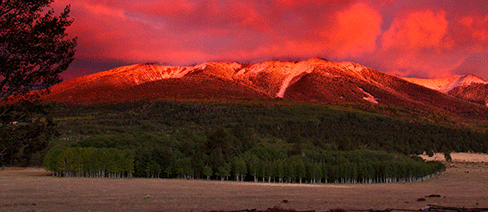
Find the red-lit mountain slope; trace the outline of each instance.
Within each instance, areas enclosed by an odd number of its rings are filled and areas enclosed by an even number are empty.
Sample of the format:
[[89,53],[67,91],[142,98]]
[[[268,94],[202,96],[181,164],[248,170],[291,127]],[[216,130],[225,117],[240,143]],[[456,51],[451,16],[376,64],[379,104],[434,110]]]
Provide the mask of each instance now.
[[413,83],[421,85],[438,91],[444,93],[466,100],[483,105],[488,107],[488,81],[479,77],[469,74],[467,75],[460,75],[448,78],[440,79],[427,79],[405,78],[404,79]]
[[226,75],[226,71],[233,71],[232,66],[237,64],[221,63],[207,66],[203,65],[188,67],[171,67],[142,64],[122,67],[78,78],[52,87],[51,94],[44,97],[45,101],[67,102],[77,104],[91,104],[113,102],[118,102],[148,99],[239,99],[262,98],[269,98],[267,95],[245,85],[234,81]]
[[488,107],[488,84],[484,83],[475,83],[471,84],[462,86],[458,86],[454,88],[450,91],[447,93],[450,95],[470,101]]
[[163,99],[226,100],[266,98],[281,98],[299,101],[314,102],[378,104],[419,108],[424,109],[438,109],[460,114],[483,115],[488,114],[487,108],[417,84],[409,82],[404,79],[380,72],[355,63],[347,62],[336,63],[319,59],[311,59],[306,61],[296,62],[269,61],[255,64],[224,63],[220,62],[204,63],[196,66],[178,67],[150,65],[145,64],[122,67],[86,76],[54,86],[51,90],[51,94],[44,97],[44,101],[54,101],[81,104],[89,104],[138,100],[145,99]]

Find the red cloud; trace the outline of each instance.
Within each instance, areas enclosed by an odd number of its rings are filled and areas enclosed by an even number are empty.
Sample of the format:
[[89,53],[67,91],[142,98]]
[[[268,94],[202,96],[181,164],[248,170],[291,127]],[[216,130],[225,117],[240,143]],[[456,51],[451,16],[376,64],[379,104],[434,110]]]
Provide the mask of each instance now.
[[[363,2],[345,6],[337,7],[337,10],[331,13],[327,13],[317,16],[311,16],[300,11],[295,11],[294,16],[294,20],[287,21],[285,26],[280,24],[271,25],[270,30],[265,33],[263,37],[264,41],[261,45],[246,52],[236,49],[230,53],[234,56],[219,55],[218,57],[230,58],[237,60],[244,58],[262,58],[291,57],[312,57],[322,55],[326,55],[333,58],[347,58],[364,55],[364,54],[374,52],[376,48],[376,41],[381,32],[380,28],[382,20],[380,14]],[[283,15],[283,11],[279,11],[274,13]],[[272,20],[268,23],[274,23]]]
[[452,51],[455,44],[449,35],[449,22],[446,18],[446,11],[440,11],[434,12],[431,10],[424,10],[422,11],[413,11],[403,16],[398,16],[392,23],[390,27],[381,37],[381,49],[379,49],[374,60],[380,61],[380,67],[386,71],[399,75],[404,76],[435,77],[452,75],[452,71],[460,65],[465,59],[464,55],[459,55]]
[[[381,70],[397,74],[395,75],[424,77],[428,78],[435,77],[444,77],[451,76],[457,72],[456,70],[460,68],[471,54],[487,51],[488,16],[475,16],[471,15],[465,16],[453,15],[451,11],[440,10],[436,12],[429,9],[411,10],[402,16],[396,16],[388,30],[384,32],[381,38],[381,47],[370,61],[374,61]],[[469,73],[485,75],[483,72],[475,73],[480,70],[471,70]]]
[[301,5],[320,4],[324,4],[339,3],[343,4],[346,2],[346,3],[350,3],[351,2],[350,0],[344,1],[346,0],[276,0],[277,5],[289,7],[296,7],[297,5]]
[[376,51],[376,42],[377,38],[381,33],[381,29],[382,19],[379,13],[366,4],[362,3],[357,3],[348,8],[344,11],[339,11],[336,16],[337,23],[332,25],[333,27],[324,32],[326,37],[328,38],[327,42],[328,50],[333,52],[335,58],[356,57],[361,56],[366,53],[370,53]]
[[169,29],[190,33],[195,31],[213,29],[224,29],[229,30],[250,27],[254,30],[262,30],[268,28],[266,19],[255,9],[260,7],[257,3],[251,1],[245,2],[235,0],[223,1],[209,0],[196,3],[191,3],[184,0],[180,0],[168,3],[167,2],[157,1],[153,2],[139,1],[127,8],[127,12],[138,14],[145,18],[149,17],[158,19],[172,28]]
[[142,0],[138,1],[118,0],[56,0],[53,4],[59,13],[66,4],[72,4],[72,17],[76,20],[68,30],[69,36],[78,36],[77,57],[92,60],[96,58],[127,63],[148,62],[159,62],[180,65],[196,63],[212,60],[228,60],[247,61],[273,59],[282,57],[303,58],[320,56],[337,60],[350,60],[360,62],[383,71],[405,75],[427,76],[451,75],[470,54],[488,52],[488,16],[482,12],[471,13],[467,11],[458,14],[458,7],[446,8],[440,2],[435,10],[430,8],[431,2],[421,2],[422,5],[413,7],[403,2],[367,0],[306,0],[302,1],[276,0],[265,1],[257,0],[242,1],[236,0],[221,1],[217,0],[199,1],[184,0],[164,1]]
[[412,12],[405,17],[401,17],[394,20],[391,27],[382,35],[382,45],[384,49],[393,48],[400,48],[412,51],[425,48],[436,48],[440,49],[445,48],[449,48],[449,42],[445,40],[448,28],[448,22],[445,17],[446,13],[445,11],[439,11],[435,13],[432,11],[428,10],[424,11]]
[[[245,2],[234,0],[224,2],[213,0],[198,3],[181,0],[171,2],[149,1],[140,1],[133,3],[126,1],[100,1],[88,0],[74,3],[72,15],[76,18],[70,33],[79,37],[78,56],[95,57],[135,61],[157,61],[175,63],[189,63],[223,59],[246,60],[256,58],[297,57],[308,57],[317,56],[329,52],[335,57],[352,56],[371,51],[377,36],[381,19],[378,13],[363,3],[349,5],[343,1],[332,1],[334,6],[327,6],[327,2],[315,1],[331,11],[325,13],[321,9],[310,7],[295,8],[285,2],[267,3],[259,1],[249,1]],[[59,0],[58,5],[68,4],[68,0]],[[283,9],[279,3],[284,3],[292,8]],[[334,46],[329,44],[339,45],[341,50],[336,52]]]
[[[78,37],[77,53],[76,57],[91,58],[101,58],[114,60],[138,62],[157,62],[168,61],[178,63],[185,63],[189,60],[203,60],[207,59],[197,50],[180,48],[181,43],[195,38],[190,35],[181,34],[179,35],[163,29],[163,25],[153,20],[135,17],[128,13],[127,4],[111,4],[112,2],[85,1],[72,3],[71,2],[72,10],[71,16],[76,20],[68,30],[69,35]],[[56,4],[63,5],[69,4],[69,2],[61,0]]]
[[151,2],[143,1],[138,1],[133,3],[130,7],[126,7],[127,11],[141,12],[147,15],[158,17],[168,17],[183,16],[187,16],[191,14],[195,10],[196,4],[192,4],[191,2],[184,0],[173,0],[171,1],[149,1]]
[[462,17],[457,23],[453,23],[456,25],[456,29],[453,33],[453,35],[457,35],[456,37],[460,45],[467,46],[474,51],[484,51],[488,50],[486,47],[486,43],[488,42],[488,15],[469,15]]

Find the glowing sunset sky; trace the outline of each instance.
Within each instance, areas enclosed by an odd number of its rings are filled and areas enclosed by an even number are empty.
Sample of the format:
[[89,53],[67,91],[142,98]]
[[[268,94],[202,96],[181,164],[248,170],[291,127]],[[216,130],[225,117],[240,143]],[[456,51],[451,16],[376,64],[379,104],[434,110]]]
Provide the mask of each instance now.
[[488,79],[488,4],[484,1],[458,0],[435,0],[431,1],[409,0],[296,0],[228,0],[169,0],[165,1],[147,0],[55,0],[53,6],[58,14],[64,6],[71,3],[74,22],[67,32],[72,37],[78,37],[76,59],[63,76],[67,79],[134,63],[151,62],[173,65],[186,65],[210,61],[258,62],[271,59],[306,59],[312,57],[321,57],[334,61],[353,61],[381,71],[400,76],[412,76],[426,78],[437,78],[469,73]]

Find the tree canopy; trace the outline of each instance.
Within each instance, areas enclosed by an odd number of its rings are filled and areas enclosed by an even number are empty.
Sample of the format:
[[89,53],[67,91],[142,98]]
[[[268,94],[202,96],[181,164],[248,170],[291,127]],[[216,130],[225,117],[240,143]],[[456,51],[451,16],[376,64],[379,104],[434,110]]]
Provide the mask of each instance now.
[[61,82],[60,73],[66,70],[74,58],[76,42],[76,38],[68,39],[66,29],[74,22],[69,17],[70,8],[69,4],[59,16],[55,15],[54,10],[49,6],[54,0],[0,0],[0,6],[0,102],[8,100],[11,97],[22,97],[34,90],[40,90],[51,86]]
[[36,104],[39,97],[49,91],[49,87],[61,82],[60,73],[66,70],[74,58],[76,42],[76,38],[67,38],[66,29],[74,22],[69,18],[70,8],[69,4],[58,16],[50,6],[53,0],[0,0],[0,132],[2,139],[0,146],[0,165],[5,162],[9,165],[14,165],[29,164],[32,158],[24,158],[26,152],[32,155],[46,148],[54,133],[52,121],[33,121],[33,115],[46,114],[46,107]]

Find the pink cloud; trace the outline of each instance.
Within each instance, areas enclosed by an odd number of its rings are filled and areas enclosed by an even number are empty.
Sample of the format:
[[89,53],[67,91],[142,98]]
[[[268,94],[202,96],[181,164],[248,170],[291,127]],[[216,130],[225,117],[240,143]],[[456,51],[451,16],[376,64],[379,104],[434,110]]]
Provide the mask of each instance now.
[[390,27],[381,37],[381,47],[378,51],[374,60],[381,61],[381,67],[386,71],[403,76],[438,77],[446,77],[452,75],[452,71],[461,65],[466,57],[451,50],[457,45],[453,41],[450,35],[449,22],[446,18],[446,11],[441,11],[423,10],[421,11],[412,11],[394,19]]
[[[430,78],[451,76],[458,73],[458,69],[463,68],[460,66],[466,66],[465,61],[473,54],[487,51],[487,39],[485,32],[488,32],[488,22],[486,16],[459,15],[451,11],[423,9],[419,10],[407,10],[396,14],[403,14],[395,17],[390,26],[381,36],[381,45],[370,62],[374,61],[380,70],[402,76],[412,76]],[[472,70],[471,73],[486,77],[486,72],[481,70]]]
[[295,7],[312,6],[322,5],[341,4],[346,5],[350,3],[351,2],[355,2],[352,0],[299,0],[301,1],[293,0],[275,0],[275,2],[278,6],[287,7],[292,7],[297,8]]
[[[161,26],[154,22],[133,17],[127,14],[126,9],[121,9],[126,5],[112,6],[97,2],[84,1],[86,2],[80,2],[72,3],[72,16],[75,20],[72,26],[68,30],[69,34],[78,37],[77,57],[96,58],[115,59],[124,61],[143,62],[165,61],[173,60],[178,61],[175,55],[181,56],[181,53],[186,51],[176,49],[178,44],[174,42],[177,39],[175,34],[161,30]],[[193,53],[188,55],[190,60],[194,57],[201,59],[200,55]],[[61,0],[59,4],[64,4]]]
[[135,2],[130,7],[126,7],[127,10],[135,12],[141,12],[147,15],[158,17],[184,16],[190,15],[195,9],[196,5],[186,0],[174,0],[170,1],[149,1],[151,2],[143,1],[139,1]]
[[[143,62],[158,62],[179,65],[190,64],[214,60],[254,61],[281,58],[294,58],[323,57],[339,61],[348,60],[360,62],[379,70],[404,76],[411,75],[424,77],[454,74],[470,54],[488,52],[488,15],[484,12],[457,6],[448,6],[442,1],[429,1],[413,4],[407,1],[353,0],[342,1],[338,0],[307,0],[301,1],[279,0],[264,1],[256,0],[242,1],[234,0],[220,1],[216,0],[200,1],[181,0],[167,1],[142,0],[138,1],[116,0],[57,0],[53,3],[58,13],[67,4],[73,5],[71,14],[75,21],[68,31],[69,35],[78,37],[77,58],[89,61],[100,59],[111,61],[123,61],[123,64]],[[455,4],[465,4],[457,0]]]
[[190,2],[183,0],[179,0],[174,2],[153,1],[149,2],[143,1],[139,1],[127,8],[128,12],[142,15],[142,18],[155,18],[167,25],[169,30],[175,30],[182,32],[189,33],[202,30],[211,30],[219,29],[234,30],[248,27],[253,30],[263,30],[267,29],[267,20],[255,9],[259,7],[258,3],[252,1],[246,2],[234,0],[222,1],[211,0],[198,2]]
[[381,32],[380,26],[381,28],[382,19],[378,11],[375,10],[368,5],[363,3],[355,3],[344,11],[340,11],[336,13],[336,23],[332,25],[333,27],[328,29],[324,33],[327,38],[327,43],[328,51],[332,52],[333,56],[336,58],[357,57],[365,54],[374,52],[376,49],[376,41]]
[[391,27],[382,35],[382,45],[384,49],[393,48],[401,48],[413,51],[425,48],[439,48],[437,49],[449,48],[449,43],[445,39],[449,24],[445,17],[447,12],[443,11],[434,12],[430,10],[420,11],[413,12],[404,17],[400,17],[394,20]]
[[461,18],[455,24],[457,29],[452,33],[456,35],[456,39],[461,45],[468,46],[474,51],[484,51],[488,50],[486,44],[488,41],[488,15],[468,15]]
[[[238,60],[246,60],[250,58],[239,58],[234,55],[253,58],[280,57],[292,56],[297,57],[304,57],[322,55],[328,51],[338,55],[350,55],[354,52],[367,52],[376,38],[363,42],[369,34],[376,34],[377,26],[370,30],[365,29],[372,25],[366,22],[372,20],[377,25],[379,19],[377,13],[365,4],[356,4],[337,15],[341,8],[350,6],[344,1],[315,1],[316,4],[325,5],[329,2],[333,3],[332,11],[325,13],[321,10],[303,7],[303,1],[297,9],[289,2],[264,3],[259,1],[228,1],[224,2],[212,0],[196,3],[183,0],[169,2],[153,1],[140,1],[132,3],[128,1],[100,1],[89,0],[81,2],[71,2],[75,21],[69,33],[79,37],[78,55],[85,57],[100,57],[113,59],[137,61],[155,61],[181,63],[191,63],[203,60],[227,58]],[[344,49],[338,52],[332,51],[332,47],[323,41],[330,36],[328,42],[340,43]],[[350,24],[361,28],[357,36],[346,37]],[[344,16],[358,12],[362,15],[348,19]],[[70,0],[58,0],[57,5],[69,4]],[[342,22],[335,24],[329,19],[335,16]],[[288,11],[293,18],[285,21]],[[283,9],[280,4],[284,4],[291,8]],[[362,50],[352,51],[356,47]],[[325,28],[324,25],[333,25]],[[183,56],[186,51],[189,55]]]

